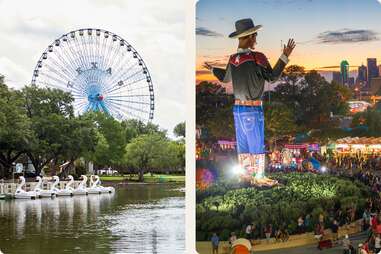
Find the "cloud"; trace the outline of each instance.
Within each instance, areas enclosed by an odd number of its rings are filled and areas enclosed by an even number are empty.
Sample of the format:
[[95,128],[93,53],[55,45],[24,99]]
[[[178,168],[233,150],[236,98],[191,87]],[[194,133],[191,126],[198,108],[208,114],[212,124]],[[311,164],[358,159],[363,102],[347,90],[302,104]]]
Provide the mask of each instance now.
[[26,85],[27,85],[31,78],[31,72],[29,72],[22,67],[6,57],[0,57],[0,75],[5,75],[5,82],[8,83],[12,83],[14,86],[14,88],[19,89]]
[[[7,84],[12,87],[17,88],[30,83],[32,73],[39,58],[43,51],[58,37],[73,30],[90,27],[108,30],[120,36],[130,43],[140,54],[149,68],[154,86],[155,96],[155,110],[153,123],[157,124],[171,132],[176,124],[185,120],[185,66],[185,6],[182,1],[174,0],[149,1],[131,0],[68,0],[63,4],[56,5],[49,0],[28,1],[16,0],[0,0],[0,9],[4,10],[0,16],[0,74],[5,75]],[[85,11],[92,15],[83,15]],[[168,109],[172,109],[171,114],[168,114]]]
[[377,33],[371,30],[361,29],[355,30],[345,29],[341,29],[343,30],[331,31],[327,31],[322,33],[318,35],[317,39],[318,39],[320,43],[328,43],[332,44],[345,43],[352,43],[368,41],[372,41],[379,40]]
[[214,31],[208,29],[204,27],[197,27],[196,30],[196,35],[212,37],[222,37],[223,35]]

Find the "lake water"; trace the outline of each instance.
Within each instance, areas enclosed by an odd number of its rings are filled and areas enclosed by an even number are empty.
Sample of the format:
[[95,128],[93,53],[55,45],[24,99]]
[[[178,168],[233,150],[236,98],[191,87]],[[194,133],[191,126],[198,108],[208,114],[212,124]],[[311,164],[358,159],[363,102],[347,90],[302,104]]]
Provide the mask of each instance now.
[[124,186],[117,186],[115,194],[108,194],[67,197],[60,197],[53,199],[21,200],[0,200],[0,250],[5,254],[39,253],[37,254],[79,253],[185,253],[185,203],[184,194],[178,185],[144,185],[132,184]]

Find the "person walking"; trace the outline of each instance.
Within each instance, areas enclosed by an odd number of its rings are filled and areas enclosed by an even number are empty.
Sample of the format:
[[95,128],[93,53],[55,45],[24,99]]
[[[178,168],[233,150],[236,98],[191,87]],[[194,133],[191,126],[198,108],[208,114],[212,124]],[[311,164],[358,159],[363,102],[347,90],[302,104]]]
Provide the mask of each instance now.
[[270,239],[272,232],[272,226],[273,225],[269,224],[265,227],[265,232],[266,240],[269,244],[270,241]]
[[213,235],[211,239],[212,249],[212,254],[218,254],[219,244],[219,238],[216,233],[213,233]]
[[350,249],[351,245],[351,242],[348,235],[345,235],[345,236],[342,242],[343,248],[343,253],[346,254],[352,254]]
[[252,225],[250,224],[248,224],[245,230],[246,238],[246,239],[251,240],[252,238]]
[[231,237],[230,235],[229,242],[230,248],[232,248],[232,246],[235,240],[236,242],[237,238],[235,232],[231,232]]
[[300,234],[304,233],[304,221],[302,216],[300,216],[297,221],[297,225],[298,225],[297,229],[297,233]]
[[380,234],[377,234],[375,238],[375,247],[374,245],[375,249],[375,253],[379,253],[381,250],[381,238]]
[[335,244],[337,242],[338,238],[338,230],[339,228],[338,223],[336,219],[335,218],[331,227],[332,235],[332,240]]
[[361,242],[358,246],[358,250],[357,253],[360,254],[368,254],[368,251],[365,250],[367,249],[365,249],[363,244]]

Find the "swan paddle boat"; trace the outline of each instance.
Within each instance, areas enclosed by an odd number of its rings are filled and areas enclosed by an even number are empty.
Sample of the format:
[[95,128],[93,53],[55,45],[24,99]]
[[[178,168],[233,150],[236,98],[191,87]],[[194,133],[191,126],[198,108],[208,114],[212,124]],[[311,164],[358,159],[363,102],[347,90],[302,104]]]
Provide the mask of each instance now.
[[[64,189],[61,189],[55,188],[56,194],[58,196],[72,196],[73,194],[74,188],[70,186],[74,183],[74,179],[73,176],[69,175],[68,178],[70,179],[68,183],[66,185]],[[58,180],[59,182],[59,179]]]
[[87,180],[87,176],[85,175],[81,175],[82,180],[83,179],[80,184],[79,184],[77,188],[76,188],[72,191],[73,195],[87,195],[88,193],[86,186]]
[[52,190],[52,188],[49,190],[44,190],[42,187],[42,183],[43,181],[41,177],[39,176],[37,176],[36,179],[38,182],[36,186],[35,186],[33,190],[36,192],[37,196],[41,198],[45,197],[49,197],[50,198],[55,197],[56,193]]
[[20,176],[19,179],[21,182],[18,186],[14,195],[16,199],[36,199],[37,195],[38,194],[34,191],[25,191],[23,188],[26,182],[24,177],[22,176]]
[[91,194],[101,194],[102,192],[102,187],[101,189],[98,185],[97,187],[97,181],[94,181],[93,179],[94,175],[91,175],[90,178],[90,187],[88,189],[88,193]]
[[107,187],[101,186],[100,177],[98,175],[94,175],[95,180],[96,178],[95,183],[97,187],[98,185],[98,189],[99,187],[101,191],[103,193],[111,193],[115,192],[115,189],[112,187]]

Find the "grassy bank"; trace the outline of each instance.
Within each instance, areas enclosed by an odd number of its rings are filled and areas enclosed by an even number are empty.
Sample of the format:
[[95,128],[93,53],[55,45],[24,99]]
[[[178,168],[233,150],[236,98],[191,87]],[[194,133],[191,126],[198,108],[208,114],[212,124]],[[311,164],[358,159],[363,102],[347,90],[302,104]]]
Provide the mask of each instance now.
[[[144,175],[144,182],[147,183],[184,183],[185,181],[185,176],[181,175],[173,175],[159,174],[155,174],[151,175],[150,173]],[[128,181],[138,182],[138,175],[136,174],[130,174],[132,175],[114,176],[102,176],[100,177],[101,181],[113,181],[117,182]]]

